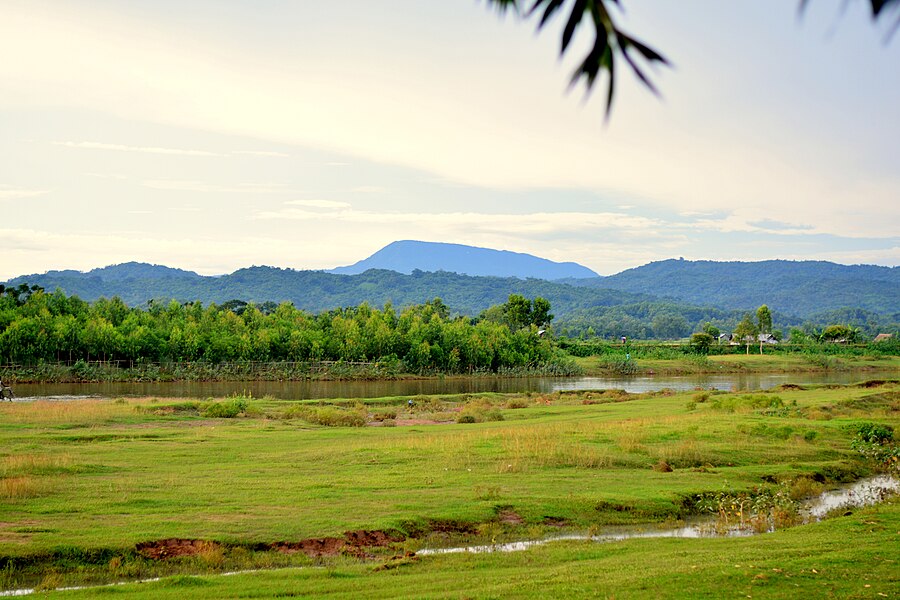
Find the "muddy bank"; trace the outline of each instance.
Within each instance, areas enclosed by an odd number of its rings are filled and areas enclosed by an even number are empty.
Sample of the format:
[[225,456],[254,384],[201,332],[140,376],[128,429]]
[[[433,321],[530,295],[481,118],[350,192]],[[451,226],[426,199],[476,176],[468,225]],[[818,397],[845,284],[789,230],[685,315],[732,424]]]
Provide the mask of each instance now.
[[[301,553],[312,558],[345,554],[355,556],[365,555],[367,549],[384,548],[407,538],[399,531],[367,530],[347,531],[342,538],[334,537],[312,538],[296,541],[282,541],[249,545],[251,550],[258,552],[277,552],[283,554],[294,554]],[[169,538],[160,540],[139,543],[135,547],[136,553],[143,558],[158,561],[176,558],[202,556],[206,554],[223,551],[232,547],[241,547],[208,540]]]

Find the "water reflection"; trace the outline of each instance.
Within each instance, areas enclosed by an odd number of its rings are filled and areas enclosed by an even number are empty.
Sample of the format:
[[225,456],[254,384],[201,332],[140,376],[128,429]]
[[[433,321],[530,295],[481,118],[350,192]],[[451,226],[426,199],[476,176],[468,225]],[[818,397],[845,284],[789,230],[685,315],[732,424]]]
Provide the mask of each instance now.
[[[748,527],[739,525],[724,529],[714,527],[712,518],[698,520],[682,527],[668,528],[617,527],[607,528],[602,534],[566,534],[535,540],[525,540],[498,544],[465,546],[446,548],[428,548],[417,551],[419,555],[470,553],[514,552],[558,541],[584,541],[609,542],[640,538],[692,538],[715,537],[745,537],[760,533]],[[802,511],[806,522],[819,521],[836,508],[850,508],[868,506],[884,501],[887,497],[900,491],[900,481],[889,475],[883,475],[859,481],[845,488],[826,492],[807,502]]]
[[492,392],[513,393],[549,393],[562,390],[621,389],[633,393],[656,391],[666,388],[682,391],[695,389],[744,390],[766,390],[785,383],[803,384],[847,384],[874,378],[897,378],[897,371],[873,372],[850,372],[704,375],[684,376],[660,376],[621,378],[588,377],[568,378],[546,378],[453,377],[416,380],[384,381],[268,381],[200,382],[63,383],[17,384],[15,390],[18,400],[39,399],[70,399],[80,397],[139,397],[144,396],[201,398],[251,394],[255,397],[271,396],[280,399],[369,398],[391,396],[413,396],[423,394],[451,394]]

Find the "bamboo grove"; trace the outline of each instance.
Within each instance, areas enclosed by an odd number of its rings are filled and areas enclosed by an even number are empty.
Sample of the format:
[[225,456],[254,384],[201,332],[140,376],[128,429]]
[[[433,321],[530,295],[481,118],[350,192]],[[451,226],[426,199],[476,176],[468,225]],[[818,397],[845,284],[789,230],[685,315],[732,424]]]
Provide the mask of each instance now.
[[[381,310],[367,304],[312,314],[287,303],[258,306],[234,301],[222,305],[150,301],[145,308],[129,307],[118,296],[89,303],[60,291],[45,293],[40,288],[8,290],[0,298],[0,360],[7,364],[35,364],[41,362],[72,362],[80,360],[174,362],[204,361],[213,364],[230,361],[394,361],[405,372],[459,373],[524,368],[538,368],[558,362],[559,354],[551,340],[539,334],[537,320],[550,320],[549,303],[539,297],[533,302],[517,296],[477,319],[450,316],[449,308],[439,299],[397,310],[388,303]],[[537,306],[533,314],[526,309]]]

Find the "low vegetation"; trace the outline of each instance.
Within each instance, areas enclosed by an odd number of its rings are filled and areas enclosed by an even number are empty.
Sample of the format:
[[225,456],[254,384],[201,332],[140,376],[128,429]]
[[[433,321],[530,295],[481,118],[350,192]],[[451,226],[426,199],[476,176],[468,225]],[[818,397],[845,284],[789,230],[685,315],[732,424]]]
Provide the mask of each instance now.
[[[790,528],[803,520],[796,508],[807,497],[844,482],[895,468],[893,431],[900,423],[900,383],[874,382],[861,386],[789,387],[766,393],[584,391],[547,394],[473,394],[293,402],[245,395],[220,399],[115,399],[0,404],[0,588],[55,587],[167,576],[162,582],[115,589],[117,594],[155,597],[234,596],[252,588],[262,595],[304,594],[441,596],[448,590],[471,596],[593,596],[601,589],[617,596],[639,596],[651,587],[664,595],[716,596],[727,583],[744,594],[763,586],[772,597],[789,597],[800,589],[844,594],[862,580],[885,594],[897,589],[899,575],[884,553],[900,526],[900,505],[892,501],[815,525]],[[776,528],[771,542],[760,539],[638,540],[608,544],[559,543],[508,556],[427,556],[414,554],[422,548],[545,537],[560,529],[601,533],[624,524],[650,529],[705,515],[713,517],[713,527],[738,523],[758,532]],[[237,569],[291,569],[233,576],[226,583],[213,575]],[[603,583],[593,573],[605,568]]]

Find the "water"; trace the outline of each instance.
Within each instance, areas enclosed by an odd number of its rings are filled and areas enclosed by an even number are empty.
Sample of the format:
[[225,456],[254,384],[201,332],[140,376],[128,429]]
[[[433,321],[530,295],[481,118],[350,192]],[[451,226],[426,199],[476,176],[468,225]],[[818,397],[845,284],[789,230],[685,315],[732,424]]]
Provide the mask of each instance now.
[[633,393],[651,392],[666,388],[682,391],[695,389],[744,390],[765,390],[787,383],[802,385],[813,384],[848,384],[867,379],[898,377],[897,371],[850,372],[839,372],[668,376],[651,376],[624,378],[592,377],[562,378],[541,377],[519,378],[479,377],[451,377],[416,380],[378,381],[259,381],[195,382],[59,383],[19,384],[13,386],[18,400],[49,399],[68,399],[90,397],[181,397],[194,398],[223,397],[248,393],[255,397],[271,396],[280,399],[372,398],[378,397],[497,392],[510,393],[549,393],[568,390],[620,389]]
[[860,481],[848,488],[825,492],[808,503],[804,511],[810,520],[819,520],[825,517],[828,513],[837,509],[874,505],[884,500],[886,496],[900,492],[900,480],[889,475],[881,475],[876,477]]
[[[692,538],[715,537],[743,537],[759,534],[752,529],[738,525],[724,530],[715,527],[713,518],[699,519],[680,527],[668,528],[619,527],[609,528],[600,534],[567,534],[534,540],[527,540],[498,544],[465,546],[446,548],[428,548],[417,551],[417,555],[433,555],[437,554],[511,552],[520,551],[533,547],[561,541],[583,541],[608,542],[644,538]],[[834,509],[868,506],[881,502],[890,495],[900,492],[900,480],[887,474],[859,481],[848,487],[826,492],[806,502],[801,512],[807,522],[819,521]]]

